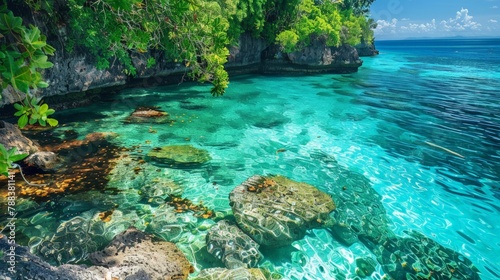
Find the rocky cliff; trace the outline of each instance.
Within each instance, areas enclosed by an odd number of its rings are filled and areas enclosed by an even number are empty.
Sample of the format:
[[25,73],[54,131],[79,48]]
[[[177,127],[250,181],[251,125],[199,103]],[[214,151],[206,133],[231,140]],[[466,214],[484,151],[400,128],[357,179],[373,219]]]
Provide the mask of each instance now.
[[[83,105],[91,97],[81,93],[96,92],[108,92],[117,87],[134,86],[153,86],[182,81],[189,70],[181,64],[170,62],[164,57],[162,53],[150,51],[149,53],[133,55],[133,63],[137,70],[137,74],[133,77],[124,74],[124,66],[116,61],[107,69],[102,70],[97,69],[95,59],[84,50],[79,49],[70,53],[65,51],[66,36],[67,32],[66,26],[58,26],[56,30],[49,27],[35,16],[25,16],[25,22],[34,24],[47,34],[49,43],[55,47],[57,51],[50,60],[54,63],[54,67],[45,70],[43,74],[44,79],[49,83],[49,87],[41,91],[40,95],[44,97],[51,97],[51,103],[57,103],[60,99],[71,100],[69,107]],[[328,47],[324,42],[317,40],[303,50],[287,54],[281,52],[277,46],[268,44],[262,38],[255,38],[248,34],[242,34],[237,45],[230,47],[230,53],[226,67],[230,75],[254,73],[344,73],[355,72],[362,63],[355,48],[348,45],[343,45],[339,47]],[[24,99],[24,94],[16,93],[12,88],[8,88],[2,92],[3,97],[0,101],[0,107],[6,104],[10,104]],[[148,57],[154,57],[158,63],[152,68],[146,68]],[[72,94],[64,98],[58,96]]]

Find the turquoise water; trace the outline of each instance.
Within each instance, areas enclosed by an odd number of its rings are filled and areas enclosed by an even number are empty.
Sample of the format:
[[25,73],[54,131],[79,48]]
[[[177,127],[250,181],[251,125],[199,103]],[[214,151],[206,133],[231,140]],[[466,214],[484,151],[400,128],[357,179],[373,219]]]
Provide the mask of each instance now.
[[[252,175],[281,174],[294,180],[306,182],[332,195],[338,174],[334,173],[327,158],[335,159],[342,168],[366,177],[382,199],[391,230],[403,237],[405,230],[416,230],[470,259],[480,271],[482,280],[500,278],[500,224],[499,220],[500,206],[500,40],[477,41],[379,42],[380,56],[365,59],[358,73],[343,75],[287,76],[245,76],[232,78],[227,94],[221,98],[210,97],[208,85],[188,84],[142,89],[131,89],[87,107],[59,112],[57,116],[62,125],[51,134],[64,140],[64,130],[76,130],[81,139],[90,132],[115,132],[119,136],[112,142],[121,147],[135,147],[130,158],[142,157],[154,147],[178,144],[189,144],[208,151],[213,159],[201,167],[185,169],[146,164],[138,175],[132,175],[122,161],[117,167],[122,171],[111,174],[107,189],[115,191],[91,191],[56,197],[48,202],[25,200],[18,228],[35,251],[40,250],[44,239],[55,237],[76,242],[70,246],[78,247],[77,238],[87,240],[88,252],[101,247],[116,234],[132,225],[178,243],[198,271],[204,268],[222,265],[203,253],[206,230],[215,221],[194,217],[191,213],[171,214],[162,203],[144,199],[143,192],[154,182],[170,180],[182,187],[184,197],[213,209],[220,216],[231,214],[227,196],[231,190]],[[349,278],[355,278],[354,258],[374,255],[360,242],[346,248],[323,229],[315,229],[288,248],[264,254],[265,258],[261,265],[284,275],[286,279],[329,279],[325,271],[340,271]],[[139,105],[157,106],[166,111],[175,122],[164,124],[123,124],[124,119]],[[114,208],[111,221],[102,223],[96,214]],[[370,279],[381,279],[384,274],[379,265]],[[66,261],[85,261],[84,253],[75,255]],[[80,225],[69,231],[68,222]]]

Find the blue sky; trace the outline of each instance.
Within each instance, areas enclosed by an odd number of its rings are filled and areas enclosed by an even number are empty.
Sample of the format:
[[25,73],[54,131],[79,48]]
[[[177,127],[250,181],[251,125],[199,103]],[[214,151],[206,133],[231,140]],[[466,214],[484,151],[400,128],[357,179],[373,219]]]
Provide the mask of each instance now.
[[379,40],[390,39],[402,39],[413,37],[482,36],[493,36],[500,37],[500,0],[375,0],[371,7],[371,17],[377,21],[378,26],[375,32],[375,38]]

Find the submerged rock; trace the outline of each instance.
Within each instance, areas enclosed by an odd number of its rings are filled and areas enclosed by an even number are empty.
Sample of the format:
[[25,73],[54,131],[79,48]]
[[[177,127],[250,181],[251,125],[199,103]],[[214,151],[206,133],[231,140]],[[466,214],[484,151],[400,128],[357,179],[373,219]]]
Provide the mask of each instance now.
[[383,240],[394,236],[388,225],[389,223],[386,212],[382,204],[380,195],[372,188],[368,179],[361,175],[352,172],[338,169],[345,175],[338,177],[343,177],[347,178],[345,182],[340,180],[335,183],[339,184],[334,193],[334,197],[337,204],[337,209],[332,213],[337,222],[331,229],[334,236],[346,245],[349,246],[358,241],[358,235],[366,235],[378,240]]
[[369,257],[364,257],[366,258],[358,258],[355,260],[356,266],[356,274],[361,277],[365,277],[369,276],[375,271],[377,264],[373,259]]
[[261,254],[259,250],[259,245],[235,225],[225,220],[221,220],[209,230],[206,237],[207,249],[209,253],[224,263],[226,267],[231,269],[241,267],[249,268],[250,267],[255,267],[261,258]]
[[125,122],[130,123],[165,123],[170,121],[168,117],[168,113],[158,109],[157,107],[147,107],[141,106],[137,107],[125,121]]
[[255,175],[234,189],[229,196],[230,204],[239,227],[261,245],[276,247],[289,245],[295,240],[302,238],[308,229],[329,226],[334,223],[328,214],[335,209],[335,204],[329,195],[308,184],[294,181],[282,176],[275,176],[267,177]]
[[[0,279],[54,279],[77,280],[102,279],[106,279],[108,269],[102,267],[94,267],[88,268],[84,266],[78,265],[67,264],[56,267],[51,265],[37,256],[31,254],[29,248],[15,244],[9,244],[6,236],[0,237],[0,251],[7,252],[0,259],[1,264],[0,268]],[[9,258],[8,254],[12,248],[14,248],[16,262],[14,266],[15,270],[15,274],[7,269],[12,265],[8,262]]]
[[388,239],[384,242],[380,243],[366,236],[361,237],[363,242],[377,257],[378,262],[382,265],[383,270],[387,273],[394,279],[460,279],[475,280],[480,279],[477,268],[473,265],[471,261],[462,255],[450,249],[445,247],[416,231],[411,230],[405,232],[410,237],[396,237]]
[[194,147],[190,145],[173,145],[171,146],[167,146],[160,148],[156,148],[150,151],[147,156],[150,160],[161,163],[173,165],[184,165],[201,164],[211,160],[209,153],[205,150],[199,149]]
[[[208,268],[210,269],[205,269],[200,272],[198,276],[193,279],[198,280],[232,280],[236,279],[255,280],[265,280],[272,279],[269,272],[256,268],[247,269],[245,268],[228,269],[222,268]],[[275,279],[280,279],[279,277]]]
[[189,273],[193,272],[193,268],[189,262],[175,244],[165,241],[154,240],[152,236],[148,235],[133,228],[131,228],[116,237],[104,250],[90,254],[89,257],[93,264],[103,266],[108,268],[112,276],[122,279],[187,279]]

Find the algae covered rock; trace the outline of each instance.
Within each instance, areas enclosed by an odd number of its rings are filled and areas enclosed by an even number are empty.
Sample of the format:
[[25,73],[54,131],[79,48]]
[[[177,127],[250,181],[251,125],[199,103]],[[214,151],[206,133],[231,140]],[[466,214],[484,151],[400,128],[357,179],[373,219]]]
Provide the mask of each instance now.
[[261,253],[259,251],[259,245],[235,225],[225,220],[221,220],[216,225],[212,226],[206,236],[207,248],[208,252],[224,263],[226,267],[231,269],[234,268],[243,267],[247,268],[256,266],[261,257]]
[[131,228],[126,231],[118,235],[104,250],[90,254],[89,257],[93,264],[109,268],[110,274],[114,277],[122,279],[187,279],[188,275],[193,271],[193,268],[187,259],[174,243],[158,240],[154,240],[152,236],[146,234],[133,228]]
[[209,268],[201,271],[198,276],[193,279],[198,280],[232,280],[236,279],[255,280],[265,280],[272,279],[269,272],[256,268],[252,268],[248,269],[244,268],[229,269],[221,268]]
[[460,279],[475,280],[480,279],[477,268],[473,265],[471,261],[462,255],[450,249],[445,247],[416,231],[411,230],[405,232],[409,237],[396,237],[390,238],[381,243],[367,236],[361,236],[363,242],[377,257],[378,262],[382,265],[382,269],[394,279]]
[[160,148],[155,148],[148,153],[148,159],[157,162],[172,165],[184,165],[201,164],[211,160],[209,153],[205,150],[194,147],[190,145],[173,145],[171,146],[167,146]]
[[230,204],[239,227],[259,244],[274,247],[286,246],[303,237],[307,229],[330,226],[334,223],[328,214],[335,209],[335,204],[329,195],[308,184],[294,181],[282,176],[271,176],[267,177],[255,175],[235,188],[229,195]]

